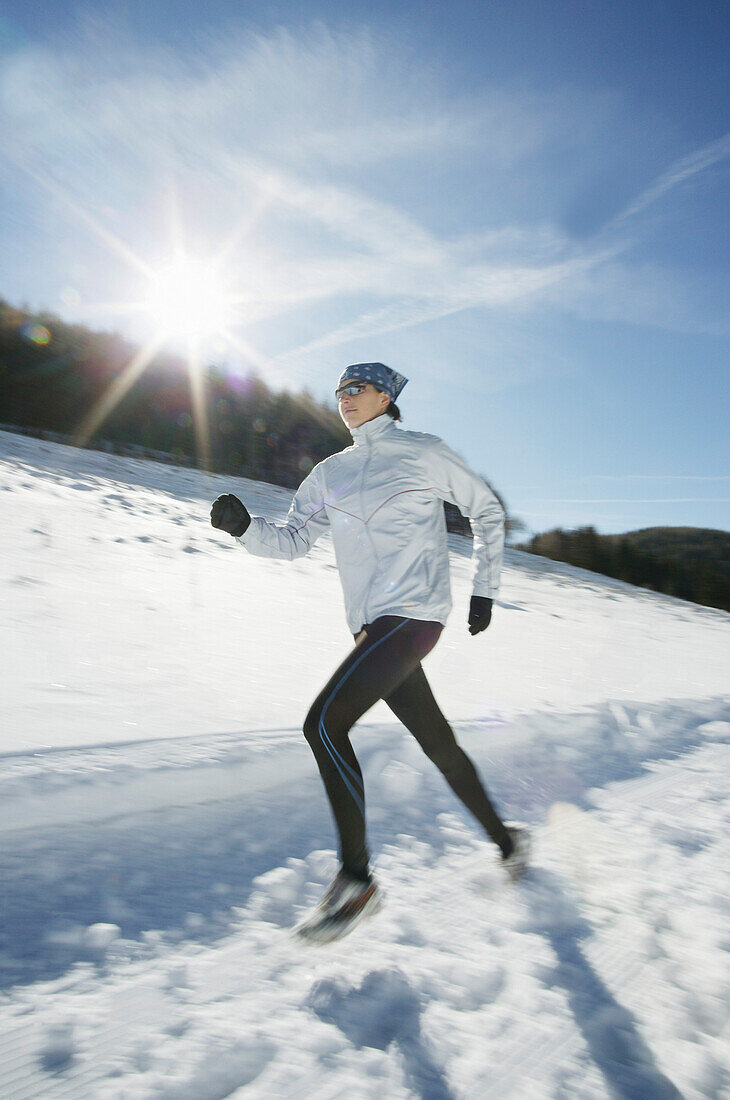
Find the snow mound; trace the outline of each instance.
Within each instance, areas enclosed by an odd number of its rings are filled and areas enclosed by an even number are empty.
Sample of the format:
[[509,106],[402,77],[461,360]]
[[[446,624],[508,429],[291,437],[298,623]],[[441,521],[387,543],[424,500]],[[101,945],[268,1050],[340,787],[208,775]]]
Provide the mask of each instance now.
[[313,952],[291,938],[290,927],[318,899],[337,867],[330,814],[300,725],[311,700],[349,649],[331,542],[324,538],[307,559],[291,564],[252,559],[208,525],[209,502],[222,491],[236,491],[255,512],[283,519],[291,494],[275,487],[67,448],[0,433],[0,474],[4,481],[3,610],[13,638],[2,666],[4,721],[0,757],[1,907],[0,914],[0,1095],[13,1100],[220,1100],[224,1097],[404,1100],[645,1097],[730,1097],[730,867],[726,855],[730,820],[730,617],[519,553],[508,553],[503,590],[488,634],[471,639],[464,624],[472,580],[468,540],[450,537],[455,613],[426,667],[436,695],[505,815],[531,824],[535,865],[521,884],[508,883],[497,855],[391,712],[380,703],[352,732],[365,780],[371,845],[386,907],[343,941]]

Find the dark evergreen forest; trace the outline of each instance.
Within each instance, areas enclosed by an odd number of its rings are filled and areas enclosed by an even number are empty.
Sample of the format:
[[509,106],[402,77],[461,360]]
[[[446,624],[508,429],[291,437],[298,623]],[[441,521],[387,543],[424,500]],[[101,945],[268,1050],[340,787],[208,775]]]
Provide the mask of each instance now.
[[730,533],[718,530],[695,528],[649,528],[618,535],[599,535],[593,527],[583,527],[569,532],[559,528],[537,535],[518,548],[610,576],[626,582],[708,606],[730,611]]
[[[320,403],[307,393],[274,392],[254,371],[246,376],[215,366],[205,367],[202,387],[211,444],[205,457],[196,435],[189,372],[183,359],[159,354],[93,433],[83,439],[83,445],[228,473],[295,489],[316,463],[349,445],[352,440],[335,407]],[[0,424],[78,444],[83,426],[140,350],[117,334],[93,332],[81,325],[71,325],[50,314],[32,314],[0,300]],[[452,533],[470,534],[468,523],[454,506],[445,504],[447,526]]]
[[[209,453],[203,458],[196,435],[188,369],[180,357],[158,355],[85,443],[90,446],[113,444],[120,450],[142,448],[158,457],[296,488],[315,462],[347,445],[351,440],[334,407],[318,404],[308,393],[273,392],[254,372],[245,377],[215,366],[205,367],[202,390],[210,439]],[[51,315],[30,315],[0,300],[0,422],[23,428],[56,433],[72,442],[139,349],[114,334],[93,332],[82,326],[70,325]]]

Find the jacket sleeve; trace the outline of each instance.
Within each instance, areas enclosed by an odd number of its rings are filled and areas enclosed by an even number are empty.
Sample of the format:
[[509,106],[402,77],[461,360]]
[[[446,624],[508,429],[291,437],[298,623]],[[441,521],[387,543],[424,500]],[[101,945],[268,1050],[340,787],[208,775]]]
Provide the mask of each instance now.
[[251,522],[245,533],[237,539],[252,555],[289,560],[306,555],[316,541],[330,526],[325,506],[318,469],[316,467],[301,484],[294,497],[284,524],[277,524],[260,517],[252,517]]
[[476,566],[472,594],[494,598],[499,588],[504,542],[504,509],[484,480],[471,469],[464,459],[449,448],[443,441],[439,440],[429,453],[431,482],[440,498],[456,506],[469,519],[473,534],[473,556]]

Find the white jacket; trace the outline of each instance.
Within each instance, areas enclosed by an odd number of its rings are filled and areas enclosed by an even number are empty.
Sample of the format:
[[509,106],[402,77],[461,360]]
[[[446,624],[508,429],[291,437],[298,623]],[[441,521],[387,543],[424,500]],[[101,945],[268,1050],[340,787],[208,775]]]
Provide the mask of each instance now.
[[327,529],[331,530],[337,565],[344,594],[348,626],[353,634],[385,614],[445,623],[451,608],[450,576],[443,500],[456,505],[470,520],[474,537],[474,594],[494,597],[498,591],[504,536],[504,514],[502,506],[483,480],[437,436],[398,429],[393,419],[384,414],[352,430],[353,444],[319,463],[299,486],[283,526],[255,516],[239,541],[253,555],[290,560],[303,555]]

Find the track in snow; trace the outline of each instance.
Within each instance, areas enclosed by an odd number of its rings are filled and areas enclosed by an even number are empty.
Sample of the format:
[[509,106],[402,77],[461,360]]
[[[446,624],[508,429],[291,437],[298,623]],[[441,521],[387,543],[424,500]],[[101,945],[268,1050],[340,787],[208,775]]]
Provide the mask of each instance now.
[[[75,961],[99,962],[85,929],[99,922],[117,924],[136,952],[144,949],[143,934],[152,929],[173,937],[212,941],[227,932],[233,906],[245,904],[255,878],[290,856],[304,860],[310,851],[330,847],[333,837],[329,814],[308,746],[297,731],[251,733],[71,749],[0,757],[0,831],[5,835],[0,867],[6,890],[0,926],[4,944],[0,959],[2,986],[58,976]],[[541,823],[556,801],[590,806],[589,791],[612,781],[642,777],[652,761],[730,738],[730,705],[720,699],[653,708],[610,705],[568,715],[524,715],[514,727],[456,730],[507,815]],[[376,853],[399,832],[419,836],[440,853],[444,846],[436,815],[463,811],[438,774],[403,728],[360,726],[354,736],[366,779],[371,842]]]
[[[0,1035],[0,1094],[11,1100],[156,1096],[214,1100],[250,1082],[260,1096],[341,1095],[338,1074],[322,1082],[316,1044],[382,1053],[392,1075],[388,1095],[521,1097],[529,1080],[538,1094],[547,1079],[575,1096],[632,1095],[674,1097],[668,1054],[646,1031],[654,999],[672,1000],[663,984],[670,971],[682,1009],[702,1020],[712,1011],[712,991],[693,990],[694,970],[677,986],[682,954],[658,951],[672,925],[672,900],[659,880],[623,906],[606,885],[650,881],[652,839],[682,819],[702,783],[708,813],[728,805],[728,705],[717,701],[653,711],[603,708],[581,715],[582,735],[571,744],[570,778],[545,726],[538,744],[526,726],[516,745],[495,738],[486,767],[513,811],[526,815],[532,779],[535,818],[553,801],[548,823],[537,830],[536,873],[516,891],[505,884],[488,845],[478,838],[428,765],[417,763],[410,740],[385,730],[360,730],[380,871],[389,900],[384,916],[326,954],[311,955],[293,944],[287,931],[301,907],[315,899],[332,866],[329,822],[316,776],[285,782],[294,760],[308,756],[290,733],[261,748],[230,738],[69,751],[28,760],[4,758],[0,782],[41,785],[49,816],[47,825],[8,834],[7,894],[51,922],[48,936],[26,907],[26,948],[9,961],[5,976],[28,982],[39,955],[57,968],[86,957],[86,965],[50,982],[15,988]],[[133,785],[141,773],[168,791],[155,810],[111,814],[114,819],[60,827],[53,817],[54,797],[101,783]],[[176,775],[226,773],[237,759],[244,793],[175,806]],[[440,1029],[454,1035],[473,1017],[482,1029],[483,1065],[473,1056],[461,1071]],[[289,1093],[277,1051],[313,1029],[313,1052],[302,1052],[302,1076]],[[87,926],[103,919],[120,925],[123,939],[94,949]],[[722,1073],[709,1048],[699,1078],[722,1084]],[[703,842],[701,832],[676,838],[677,852]],[[579,787],[581,796],[568,804],[555,795]],[[611,767],[595,751],[609,744],[615,756]],[[364,1096],[383,1095],[377,1076]],[[66,904],[65,924],[50,921]],[[683,1095],[702,1097],[690,1080]],[[637,849],[650,861],[636,867]],[[21,924],[10,911],[8,931]]]
[[[287,1092],[274,1057],[277,1036],[267,1034],[267,1021],[278,1018],[285,1032],[304,1011],[312,1018],[314,1046],[333,1030],[361,1049],[389,1051],[401,1067],[406,1094],[444,1100],[460,1096],[521,1097],[546,1080],[565,1084],[575,1097],[630,1096],[669,1098],[680,1096],[646,1040],[640,1010],[624,1005],[651,986],[653,963],[637,946],[600,929],[601,903],[592,897],[595,885],[632,856],[620,850],[626,835],[613,834],[605,814],[632,805],[645,813],[662,813],[687,787],[687,768],[706,774],[709,794],[727,796],[730,746],[714,744],[604,793],[600,813],[562,806],[537,834],[536,871],[520,888],[507,885],[485,849],[456,818],[442,818],[444,849],[434,863],[431,846],[405,838],[385,851],[382,861],[390,912],[326,952],[302,951],[285,930],[305,884],[326,878],[326,856],[292,862],[260,879],[230,934],[214,947],[159,945],[146,961],[114,965],[106,976],[83,970],[50,985],[30,1016],[22,1014],[22,995],[13,1002],[14,1019],[0,1033],[0,1092],[10,1100],[155,1096],[213,1100],[255,1081],[260,1096],[339,1096],[336,1080],[313,1093],[307,1074]],[[476,1092],[462,1091],[444,1047],[433,1044],[423,1007],[438,994],[449,1013],[467,1019],[483,1005],[500,1009],[502,990],[520,968],[513,953],[521,947],[536,1003],[521,1016],[510,1003],[502,1034],[484,1036],[487,1048],[496,1038],[499,1058]],[[564,1067],[581,1067],[580,1080],[562,1077]],[[454,920],[459,914],[461,945],[453,945]],[[224,1039],[226,1018],[240,1022]],[[195,1010],[208,1013],[201,1031]],[[361,1096],[378,1096],[377,1082]],[[687,1098],[703,1094],[684,1088]],[[484,953],[472,957],[477,942]]]

